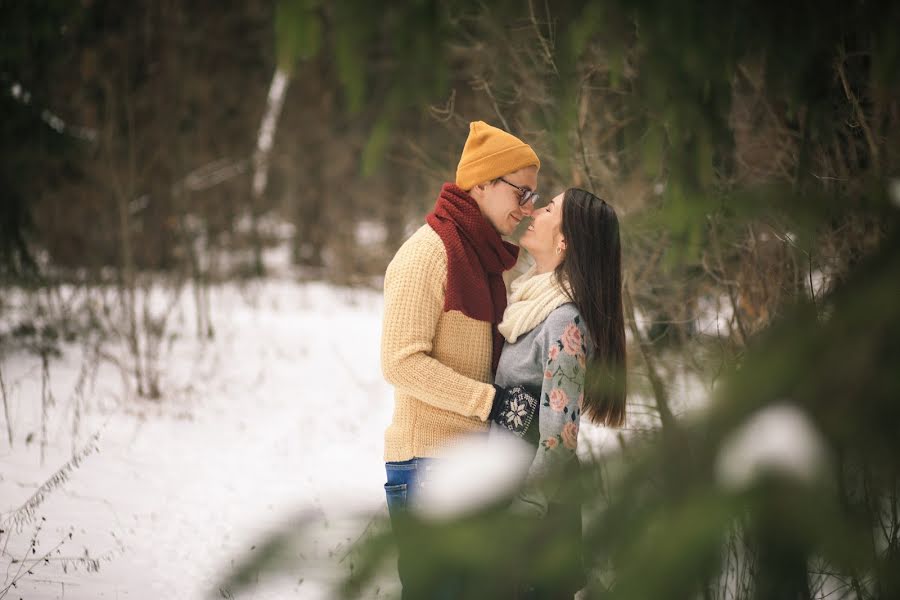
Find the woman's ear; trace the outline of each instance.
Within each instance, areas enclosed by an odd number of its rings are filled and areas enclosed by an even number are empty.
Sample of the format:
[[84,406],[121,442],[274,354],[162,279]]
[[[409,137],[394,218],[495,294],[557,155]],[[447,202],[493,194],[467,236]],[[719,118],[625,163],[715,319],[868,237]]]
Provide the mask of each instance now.
[[486,185],[485,183],[480,183],[482,184],[477,184],[469,191],[469,195],[473,197],[474,199],[479,200],[483,199],[484,194]]

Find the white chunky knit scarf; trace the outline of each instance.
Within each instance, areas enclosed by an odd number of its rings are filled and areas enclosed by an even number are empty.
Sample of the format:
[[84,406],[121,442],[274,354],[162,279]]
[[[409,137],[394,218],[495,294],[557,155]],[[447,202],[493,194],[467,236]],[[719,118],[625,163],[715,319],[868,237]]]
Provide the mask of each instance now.
[[532,265],[530,269],[511,283],[511,295],[501,323],[498,327],[499,331],[509,343],[515,343],[520,336],[532,330],[545,320],[552,311],[571,300],[566,294],[553,272],[535,274],[536,267]]

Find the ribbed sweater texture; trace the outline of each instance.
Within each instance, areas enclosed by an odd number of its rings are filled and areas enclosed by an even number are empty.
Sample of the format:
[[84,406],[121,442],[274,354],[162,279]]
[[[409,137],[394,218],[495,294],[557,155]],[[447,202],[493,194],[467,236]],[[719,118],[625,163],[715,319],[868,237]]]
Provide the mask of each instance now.
[[381,349],[382,370],[386,380],[395,387],[395,405],[391,423],[385,433],[384,461],[401,461],[416,457],[433,457],[466,434],[487,431],[486,421],[494,396],[494,389],[490,383],[493,348],[492,323],[471,318],[457,310],[444,310],[447,281],[447,252],[443,241],[430,225],[425,224],[402,245],[388,267],[384,283],[384,313]]

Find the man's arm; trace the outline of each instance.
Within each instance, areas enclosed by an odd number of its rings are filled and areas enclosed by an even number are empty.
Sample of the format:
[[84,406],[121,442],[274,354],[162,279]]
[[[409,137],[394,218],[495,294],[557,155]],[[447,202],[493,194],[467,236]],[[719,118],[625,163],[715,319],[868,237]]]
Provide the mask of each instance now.
[[400,390],[435,407],[485,421],[491,409],[494,393],[494,386],[464,376],[430,356],[437,323],[443,312],[446,275],[446,254],[430,252],[424,244],[402,247],[386,272],[384,291],[385,303],[381,351],[382,370],[386,380]]

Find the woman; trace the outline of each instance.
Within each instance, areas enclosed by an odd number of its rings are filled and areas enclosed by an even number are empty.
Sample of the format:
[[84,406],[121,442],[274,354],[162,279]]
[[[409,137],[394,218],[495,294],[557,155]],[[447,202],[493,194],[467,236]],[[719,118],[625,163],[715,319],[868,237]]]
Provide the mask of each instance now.
[[[492,430],[509,430],[536,445],[536,451],[523,487],[514,500],[511,509],[518,514],[557,519],[574,538],[573,548],[580,546],[581,522],[579,505],[561,498],[559,482],[577,463],[575,453],[581,416],[595,423],[611,426],[621,426],[625,416],[625,339],[621,292],[621,254],[618,221],[612,206],[587,191],[572,188],[554,198],[547,206],[534,212],[532,223],[519,241],[535,260],[533,268],[512,283],[512,295],[499,329],[506,339],[495,379],[497,388],[520,388],[520,393],[509,395],[491,411]],[[531,590],[529,597],[570,596],[583,584],[579,553],[572,552],[571,576],[566,577],[565,589]]]

